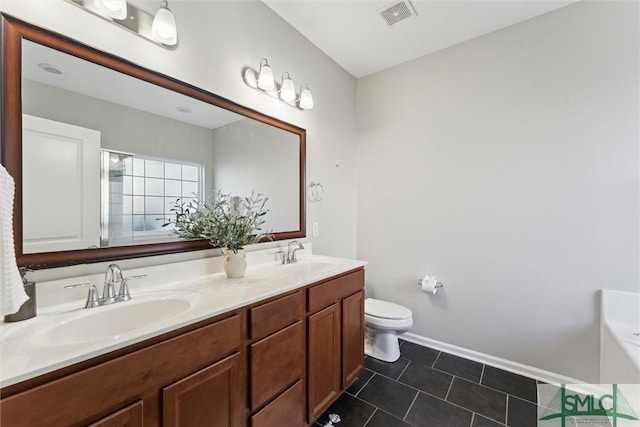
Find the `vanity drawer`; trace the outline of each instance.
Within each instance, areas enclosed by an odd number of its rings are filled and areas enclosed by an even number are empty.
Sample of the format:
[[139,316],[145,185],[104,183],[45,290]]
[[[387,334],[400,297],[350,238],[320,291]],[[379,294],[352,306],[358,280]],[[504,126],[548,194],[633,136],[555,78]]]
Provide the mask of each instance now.
[[304,382],[300,380],[255,415],[251,417],[251,427],[272,427],[295,426],[301,426],[305,425],[305,403]]
[[296,381],[302,378],[305,365],[305,355],[304,326],[302,320],[250,346],[250,392],[251,410],[255,410],[287,388]]
[[364,269],[359,270],[312,287],[308,289],[308,295],[309,313],[315,312],[331,304],[364,288]]
[[144,427],[143,418],[143,401],[140,400],[135,403],[115,412],[100,420],[88,426],[89,427],[113,427],[117,426],[136,427]]
[[262,338],[287,326],[301,319],[304,313],[303,292],[298,290],[298,292],[275,300],[250,309],[250,338],[254,340]]

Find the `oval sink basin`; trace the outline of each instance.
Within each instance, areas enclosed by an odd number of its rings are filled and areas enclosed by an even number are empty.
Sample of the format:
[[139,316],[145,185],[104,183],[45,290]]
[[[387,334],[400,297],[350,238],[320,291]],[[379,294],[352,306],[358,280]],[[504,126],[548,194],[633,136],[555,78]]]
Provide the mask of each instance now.
[[102,307],[83,310],[80,315],[56,324],[42,333],[38,341],[44,344],[59,345],[74,344],[110,338],[117,338],[119,335],[159,323],[178,316],[186,312],[192,305],[190,301],[185,298],[168,298],[144,300],[139,302],[132,300]]

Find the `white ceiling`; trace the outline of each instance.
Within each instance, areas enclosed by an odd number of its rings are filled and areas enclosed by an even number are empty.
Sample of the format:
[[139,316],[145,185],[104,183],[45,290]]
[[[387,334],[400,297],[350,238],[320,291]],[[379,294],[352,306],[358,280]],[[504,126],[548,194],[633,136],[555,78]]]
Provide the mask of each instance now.
[[515,0],[410,0],[418,15],[389,27],[378,14],[378,10],[394,4],[400,0],[261,0],[353,76],[359,78],[509,26],[573,3],[579,0],[539,0],[535,1]]
[[[62,52],[28,41],[23,41],[23,74],[24,78],[113,103],[195,125],[212,129],[243,119],[245,117],[235,113],[135,78]],[[43,70],[38,64],[48,64],[60,70],[63,74],[52,74]],[[191,110],[189,113],[179,112],[178,108],[186,107]]]

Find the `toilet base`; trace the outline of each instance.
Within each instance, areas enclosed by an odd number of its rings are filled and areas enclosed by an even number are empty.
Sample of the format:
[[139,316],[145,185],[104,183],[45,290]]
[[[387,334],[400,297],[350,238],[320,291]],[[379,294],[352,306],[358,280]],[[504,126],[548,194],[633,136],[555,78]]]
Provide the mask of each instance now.
[[399,343],[396,332],[391,332],[379,331],[375,332],[367,328],[365,334],[365,355],[387,362],[394,362],[398,360],[400,356]]

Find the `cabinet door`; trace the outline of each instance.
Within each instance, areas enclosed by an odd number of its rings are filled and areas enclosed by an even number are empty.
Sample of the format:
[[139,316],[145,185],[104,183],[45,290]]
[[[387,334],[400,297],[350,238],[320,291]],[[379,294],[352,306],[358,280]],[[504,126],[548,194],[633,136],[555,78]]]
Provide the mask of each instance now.
[[364,367],[364,292],[361,291],[351,296],[346,298],[342,302],[342,387],[347,388],[355,379]]
[[143,401],[139,401],[98,421],[89,425],[88,427],[143,427]]
[[163,389],[163,427],[237,427],[241,425],[242,412],[240,392],[240,381],[243,377],[241,370],[241,354],[237,353],[231,356],[205,368]]
[[334,304],[310,316],[308,320],[308,397],[309,421],[314,420],[324,412],[341,389],[341,348],[340,303]]

